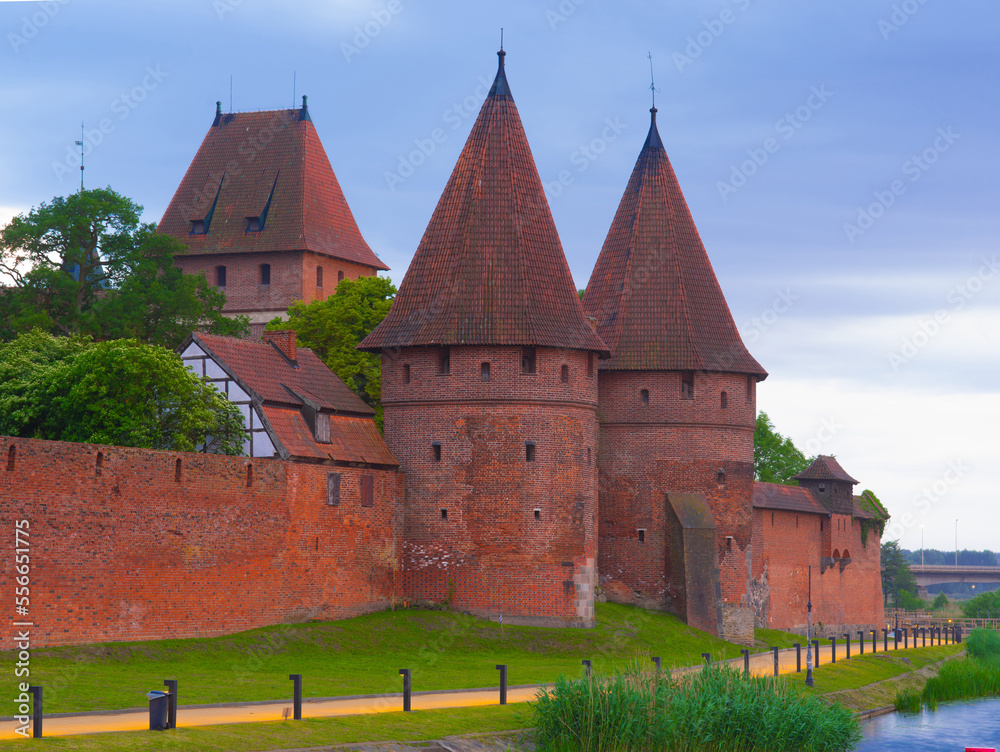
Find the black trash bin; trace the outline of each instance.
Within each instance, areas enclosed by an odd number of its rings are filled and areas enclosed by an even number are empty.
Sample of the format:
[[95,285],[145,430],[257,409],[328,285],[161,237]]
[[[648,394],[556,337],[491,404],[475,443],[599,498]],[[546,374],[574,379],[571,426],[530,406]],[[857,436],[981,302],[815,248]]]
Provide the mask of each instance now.
[[159,690],[155,690],[147,693],[147,697],[149,701],[149,730],[164,730],[169,728],[168,719],[169,700],[170,698],[169,693]]

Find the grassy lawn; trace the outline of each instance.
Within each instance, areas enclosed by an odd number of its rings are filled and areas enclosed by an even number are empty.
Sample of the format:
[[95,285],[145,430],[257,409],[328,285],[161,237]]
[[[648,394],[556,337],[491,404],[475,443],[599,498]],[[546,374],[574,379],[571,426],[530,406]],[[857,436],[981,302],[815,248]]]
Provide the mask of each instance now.
[[96,734],[26,741],[20,740],[0,741],[0,750],[32,748],[89,752],[168,752],[172,750],[194,750],[212,752],[247,752],[386,740],[409,741],[436,739],[456,734],[487,733],[526,728],[532,723],[532,712],[527,704],[422,711],[408,714],[403,712],[279,722],[239,724],[185,728],[164,732],[140,731]]
[[[416,610],[387,611],[347,620],[269,627],[217,638],[118,643],[43,649],[31,653],[31,681],[45,687],[45,710],[51,713],[144,707],[147,690],[162,688],[164,679],[178,679],[181,705],[281,699],[292,695],[288,674],[303,673],[303,697],[316,697],[401,692],[400,668],[411,668],[413,691],[497,686],[496,664],[507,663],[509,685],[549,682],[561,675],[579,675],[582,658],[592,659],[595,670],[608,671],[638,656],[660,655],[664,668],[702,663],[701,652],[711,652],[714,660],[739,656],[740,647],[691,628],[672,616],[609,603],[597,605],[597,626],[594,630],[537,628],[500,625],[453,612]],[[13,696],[13,671],[0,674],[1,696]],[[763,642],[794,641],[796,637],[768,631]],[[0,653],[1,662],[11,662],[11,653]]]

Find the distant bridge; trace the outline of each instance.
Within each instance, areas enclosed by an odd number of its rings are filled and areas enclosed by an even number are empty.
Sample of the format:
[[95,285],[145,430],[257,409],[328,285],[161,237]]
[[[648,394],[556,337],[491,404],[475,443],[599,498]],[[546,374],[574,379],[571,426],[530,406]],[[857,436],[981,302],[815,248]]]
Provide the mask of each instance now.
[[926,590],[927,586],[950,583],[1000,583],[1000,566],[928,565],[910,565],[910,571],[915,577],[918,587],[922,590]]

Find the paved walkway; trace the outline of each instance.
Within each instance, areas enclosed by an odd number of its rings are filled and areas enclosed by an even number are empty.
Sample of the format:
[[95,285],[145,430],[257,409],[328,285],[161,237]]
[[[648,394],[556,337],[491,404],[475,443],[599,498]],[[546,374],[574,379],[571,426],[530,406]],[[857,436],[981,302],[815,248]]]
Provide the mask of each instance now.
[[[286,709],[291,714],[292,702],[290,698],[286,700],[218,705],[180,705],[177,712],[177,724],[182,727],[282,720]],[[102,712],[46,715],[44,719],[44,733],[45,737],[148,729],[148,708]],[[323,717],[402,711],[402,693],[396,694],[303,699],[302,717]],[[417,692],[412,693],[412,710],[490,705],[499,703],[499,687],[493,688],[445,691]],[[768,652],[750,655],[750,671],[754,676],[774,675],[774,653]],[[543,685],[508,686],[508,703],[531,701]],[[779,673],[786,674],[796,672],[796,652],[794,648],[779,651]],[[832,661],[831,646],[828,639],[825,645],[821,643],[818,653],[818,666],[824,666]],[[17,738],[14,720],[3,719],[2,739]],[[846,659],[846,645],[837,644],[836,657],[840,662]],[[682,674],[700,670],[702,666],[692,666],[674,670]],[[743,657],[727,661],[732,667],[743,668]],[[806,650],[803,645],[801,657],[802,673],[806,668]],[[857,640],[851,642],[851,656],[858,656]],[[864,648],[865,655],[873,652],[870,636]],[[877,653],[884,652],[884,643],[880,635],[877,645]],[[890,651],[896,649],[891,638],[887,644]]]

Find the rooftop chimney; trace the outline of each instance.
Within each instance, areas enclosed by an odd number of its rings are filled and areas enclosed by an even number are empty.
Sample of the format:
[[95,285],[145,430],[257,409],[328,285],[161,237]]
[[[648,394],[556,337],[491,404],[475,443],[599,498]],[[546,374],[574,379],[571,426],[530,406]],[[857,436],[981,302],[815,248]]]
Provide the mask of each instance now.
[[296,332],[293,330],[279,330],[275,331],[265,331],[261,338],[266,342],[270,342],[293,366],[297,364],[297,353]]

